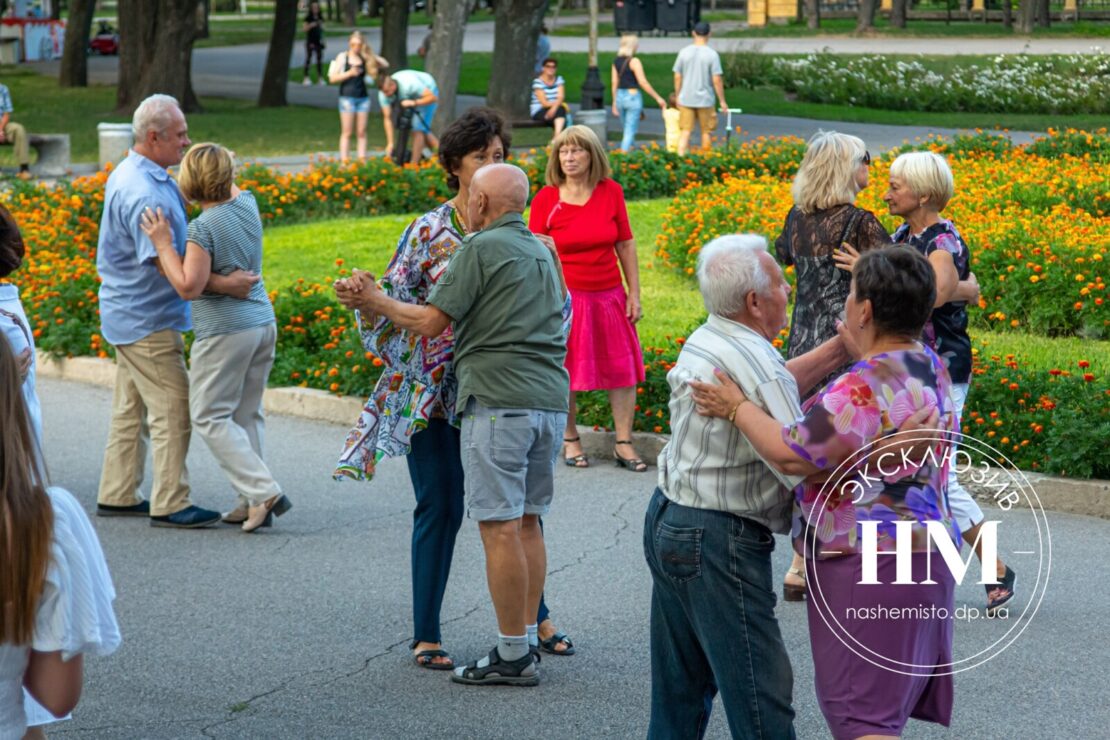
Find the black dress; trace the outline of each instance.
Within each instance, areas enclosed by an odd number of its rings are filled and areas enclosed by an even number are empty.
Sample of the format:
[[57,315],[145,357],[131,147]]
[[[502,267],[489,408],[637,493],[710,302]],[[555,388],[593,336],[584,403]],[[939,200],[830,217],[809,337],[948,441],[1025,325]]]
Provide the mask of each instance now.
[[[806,214],[796,207],[788,213],[783,232],[775,242],[776,256],[783,266],[794,265],[796,269],[796,292],[788,342],[788,357],[792,359],[812,350],[836,335],[835,321],[841,316],[850,289],[851,275],[837,266],[831,253],[845,241],[861,253],[893,244],[890,235],[872,213],[850,204],[843,204]],[[817,392],[830,380],[840,375],[847,368],[841,368],[822,379],[803,399]]]

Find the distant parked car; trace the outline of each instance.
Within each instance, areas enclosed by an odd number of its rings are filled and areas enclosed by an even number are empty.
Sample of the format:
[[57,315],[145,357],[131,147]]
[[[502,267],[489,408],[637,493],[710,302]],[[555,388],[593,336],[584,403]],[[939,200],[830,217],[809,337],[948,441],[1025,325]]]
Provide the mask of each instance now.
[[119,35],[108,21],[100,21],[96,35],[89,41],[89,53],[95,53],[101,55],[116,55],[119,51]]

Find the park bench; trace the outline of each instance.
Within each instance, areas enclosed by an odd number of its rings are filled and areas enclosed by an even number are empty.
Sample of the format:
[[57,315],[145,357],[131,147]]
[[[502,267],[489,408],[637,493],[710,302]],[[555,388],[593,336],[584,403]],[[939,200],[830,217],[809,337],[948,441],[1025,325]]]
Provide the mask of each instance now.
[[36,176],[57,177],[65,175],[70,166],[70,134],[29,134],[29,146],[36,150],[38,154],[37,163],[31,168]]

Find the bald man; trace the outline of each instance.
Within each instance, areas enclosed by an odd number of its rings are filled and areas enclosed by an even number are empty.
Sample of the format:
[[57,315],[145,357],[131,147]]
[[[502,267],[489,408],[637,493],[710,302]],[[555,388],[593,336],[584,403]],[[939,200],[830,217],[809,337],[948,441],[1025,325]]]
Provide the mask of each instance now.
[[487,579],[500,630],[497,645],[485,658],[456,669],[451,680],[468,685],[503,684],[534,686],[539,682],[538,663],[529,647],[546,573],[546,554],[538,518],[548,511],[553,493],[554,467],[568,408],[569,378],[563,366],[566,351],[563,312],[567,298],[555,252],[528,230],[522,216],[529,193],[529,183],[522,170],[506,163],[479,168],[471,183],[467,215],[475,232],[467,235],[424,305],[406,304],[384,296],[367,273],[359,272],[335,285],[339,300],[348,307],[385,316],[398,327],[430,337],[438,336],[454,321],[454,360],[458,383],[458,409],[462,410],[461,441],[468,515],[478,521],[486,556]]

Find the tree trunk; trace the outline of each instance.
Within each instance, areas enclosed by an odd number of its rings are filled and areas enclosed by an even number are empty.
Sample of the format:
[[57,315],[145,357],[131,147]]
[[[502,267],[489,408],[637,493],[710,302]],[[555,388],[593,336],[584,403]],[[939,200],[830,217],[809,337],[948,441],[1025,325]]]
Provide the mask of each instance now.
[[818,29],[820,24],[820,4],[819,0],[804,0],[805,11],[805,15],[807,22],[807,27],[812,30]]
[[1050,0],[1038,0],[1037,7],[1037,25],[1044,28],[1049,28],[1051,25],[1051,15]]
[[383,0],[382,7],[382,49],[378,52],[388,60],[392,70],[408,68],[407,36],[408,30],[409,0]]
[[892,5],[890,21],[891,26],[899,28],[906,28],[907,8],[908,0],[892,0]]
[[527,118],[534,59],[539,31],[549,0],[498,0],[495,7],[495,38],[487,100],[491,106],[501,110],[513,119]]
[[360,4],[360,0],[345,0],[343,7],[344,23],[349,26],[356,26],[357,22],[357,15]]
[[[63,3],[63,0],[56,0],[52,3],[51,7],[50,20],[60,20],[61,16],[61,11]],[[72,8],[67,8],[69,11],[69,17],[72,18]]]
[[273,27],[257,104],[261,107],[283,107],[287,105],[286,93],[291,56],[298,24],[298,15],[297,0],[275,0],[275,11]]
[[172,95],[181,103],[185,112],[200,111],[199,101],[192,89],[190,72],[192,48],[197,31],[197,12],[200,0],[118,0],[118,13],[120,44],[119,70],[117,90],[117,113],[129,114],[149,95],[157,93]]
[[463,37],[469,13],[469,2],[438,2],[434,16],[430,47],[425,62],[425,69],[437,80],[439,92],[439,103],[433,125],[434,132],[439,133],[455,118],[456,96],[462,62]]
[[1032,34],[1036,4],[1037,0],[1020,0],[1018,9],[1017,22],[1015,28],[1016,32],[1022,34]]
[[857,24],[856,31],[859,32],[870,30],[874,27],[874,18],[876,10],[878,4],[878,0],[860,0],[859,5]]
[[70,0],[68,9],[69,15],[67,22],[58,84],[62,87],[87,87],[88,82],[87,69],[87,52],[94,12],[95,0]]
[[381,12],[381,0],[369,0],[369,4],[367,16],[374,18],[380,17]]
[[1012,30],[1013,28],[1013,11],[1012,0],[1000,0],[1002,15],[1002,23],[1004,28]]

